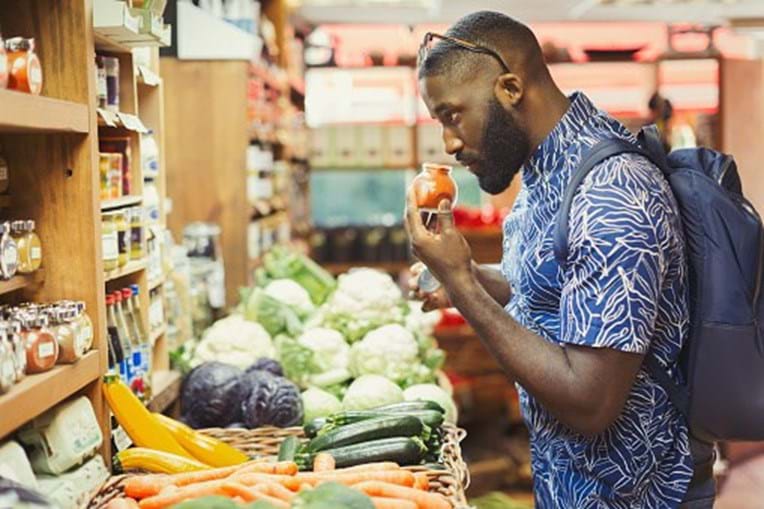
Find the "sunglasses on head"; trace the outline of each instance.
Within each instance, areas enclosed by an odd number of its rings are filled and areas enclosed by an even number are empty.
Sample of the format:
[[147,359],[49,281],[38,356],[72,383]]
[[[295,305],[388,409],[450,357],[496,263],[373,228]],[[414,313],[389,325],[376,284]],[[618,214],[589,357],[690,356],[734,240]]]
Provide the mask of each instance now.
[[436,39],[446,41],[468,51],[490,55],[498,61],[506,74],[511,72],[509,67],[499,53],[493,49],[460,39],[432,32],[427,32],[424,37],[418,52],[418,66],[423,63],[433,46],[433,41]]

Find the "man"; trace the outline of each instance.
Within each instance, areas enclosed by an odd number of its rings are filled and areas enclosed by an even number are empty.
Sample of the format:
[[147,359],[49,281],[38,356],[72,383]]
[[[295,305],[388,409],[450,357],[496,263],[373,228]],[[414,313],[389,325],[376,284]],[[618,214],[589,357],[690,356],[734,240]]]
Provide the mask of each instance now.
[[645,159],[635,155],[616,156],[595,167],[578,189],[570,211],[568,260],[563,268],[554,258],[552,234],[561,200],[569,180],[587,149],[604,138],[635,139],[622,125],[599,110],[580,92],[566,98],[552,80],[535,37],[527,27],[503,14],[480,11],[459,20],[444,36],[427,34],[419,55],[419,85],[430,114],[442,124],[446,151],[470,169],[484,191],[495,194],[504,191],[518,172],[523,185],[504,227],[502,272],[474,265],[467,242],[454,227],[448,201],[440,203],[438,232],[429,231],[422,223],[412,195],[408,198],[406,223],[415,253],[443,285],[443,294],[421,295],[429,309],[447,300],[461,311],[507,374],[518,383],[524,417],[530,431],[535,497],[539,508],[712,508],[714,493],[711,450],[697,447],[705,468],[694,467],[687,426],[659,386],[641,366],[645,355],[653,355],[673,372],[688,328],[688,290],[683,237],[677,204],[660,171]]

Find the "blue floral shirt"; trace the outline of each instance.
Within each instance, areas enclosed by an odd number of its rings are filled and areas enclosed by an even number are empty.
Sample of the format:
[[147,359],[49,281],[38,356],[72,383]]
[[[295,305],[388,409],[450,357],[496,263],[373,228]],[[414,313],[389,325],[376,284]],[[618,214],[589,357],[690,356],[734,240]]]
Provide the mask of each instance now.
[[[673,369],[688,329],[688,293],[683,238],[677,204],[661,172],[645,159],[635,155],[616,156],[595,167],[582,183],[571,205],[568,262],[563,269],[553,258],[553,229],[564,192],[572,173],[577,169],[583,152],[603,138],[635,139],[621,124],[598,109],[582,93],[572,94],[570,108],[522,170],[522,187],[505,222],[502,269],[512,288],[512,297],[505,309],[515,320],[548,341],[564,346],[569,344],[654,355]],[[528,393],[518,386],[523,415],[530,432],[535,497],[538,508],[624,508],[676,508],[680,504],[693,474],[687,427],[662,390],[643,368],[638,374],[621,415],[604,433],[593,437],[582,436],[562,424]]]

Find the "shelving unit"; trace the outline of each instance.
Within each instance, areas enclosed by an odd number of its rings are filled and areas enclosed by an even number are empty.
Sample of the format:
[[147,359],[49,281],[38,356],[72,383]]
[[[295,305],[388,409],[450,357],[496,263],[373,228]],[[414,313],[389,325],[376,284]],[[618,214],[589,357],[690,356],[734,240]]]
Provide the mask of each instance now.
[[[102,394],[101,378],[108,370],[105,293],[133,283],[141,286],[140,306],[148,329],[149,287],[145,260],[134,261],[116,271],[105,273],[102,258],[102,211],[138,206],[143,202],[143,182],[139,132],[153,128],[161,152],[163,145],[163,92],[157,48],[151,49],[150,62],[136,69],[131,48],[139,42],[127,43],[93,27],[94,15],[108,0],[31,0],[23,2],[0,2],[0,22],[4,35],[34,37],[45,81],[40,97],[0,89],[0,143],[9,166],[11,186],[7,196],[0,197],[0,205],[9,218],[34,219],[44,249],[43,269],[35,273],[0,282],[0,302],[47,302],[65,299],[85,301],[94,329],[94,348],[75,364],[55,366],[51,371],[28,376],[0,398],[0,443],[11,437],[18,428],[73,395],[85,395],[91,400],[105,439],[101,454],[110,463],[110,414]],[[130,136],[133,180],[131,195],[101,202],[98,158],[99,137]],[[95,50],[120,58],[120,103],[123,115],[106,115],[96,107]],[[166,192],[163,158],[157,182],[162,198]],[[164,373],[169,373],[169,359],[159,363],[155,362]],[[152,285],[161,289],[162,279]],[[160,333],[156,345],[163,344]]]

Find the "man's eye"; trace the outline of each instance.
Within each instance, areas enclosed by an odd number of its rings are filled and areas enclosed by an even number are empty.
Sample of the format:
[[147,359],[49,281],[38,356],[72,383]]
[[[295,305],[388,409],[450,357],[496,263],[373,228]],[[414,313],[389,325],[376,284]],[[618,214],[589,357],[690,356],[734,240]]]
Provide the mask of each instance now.
[[457,125],[460,120],[460,115],[456,112],[451,112],[447,114],[447,120],[450,125]]

